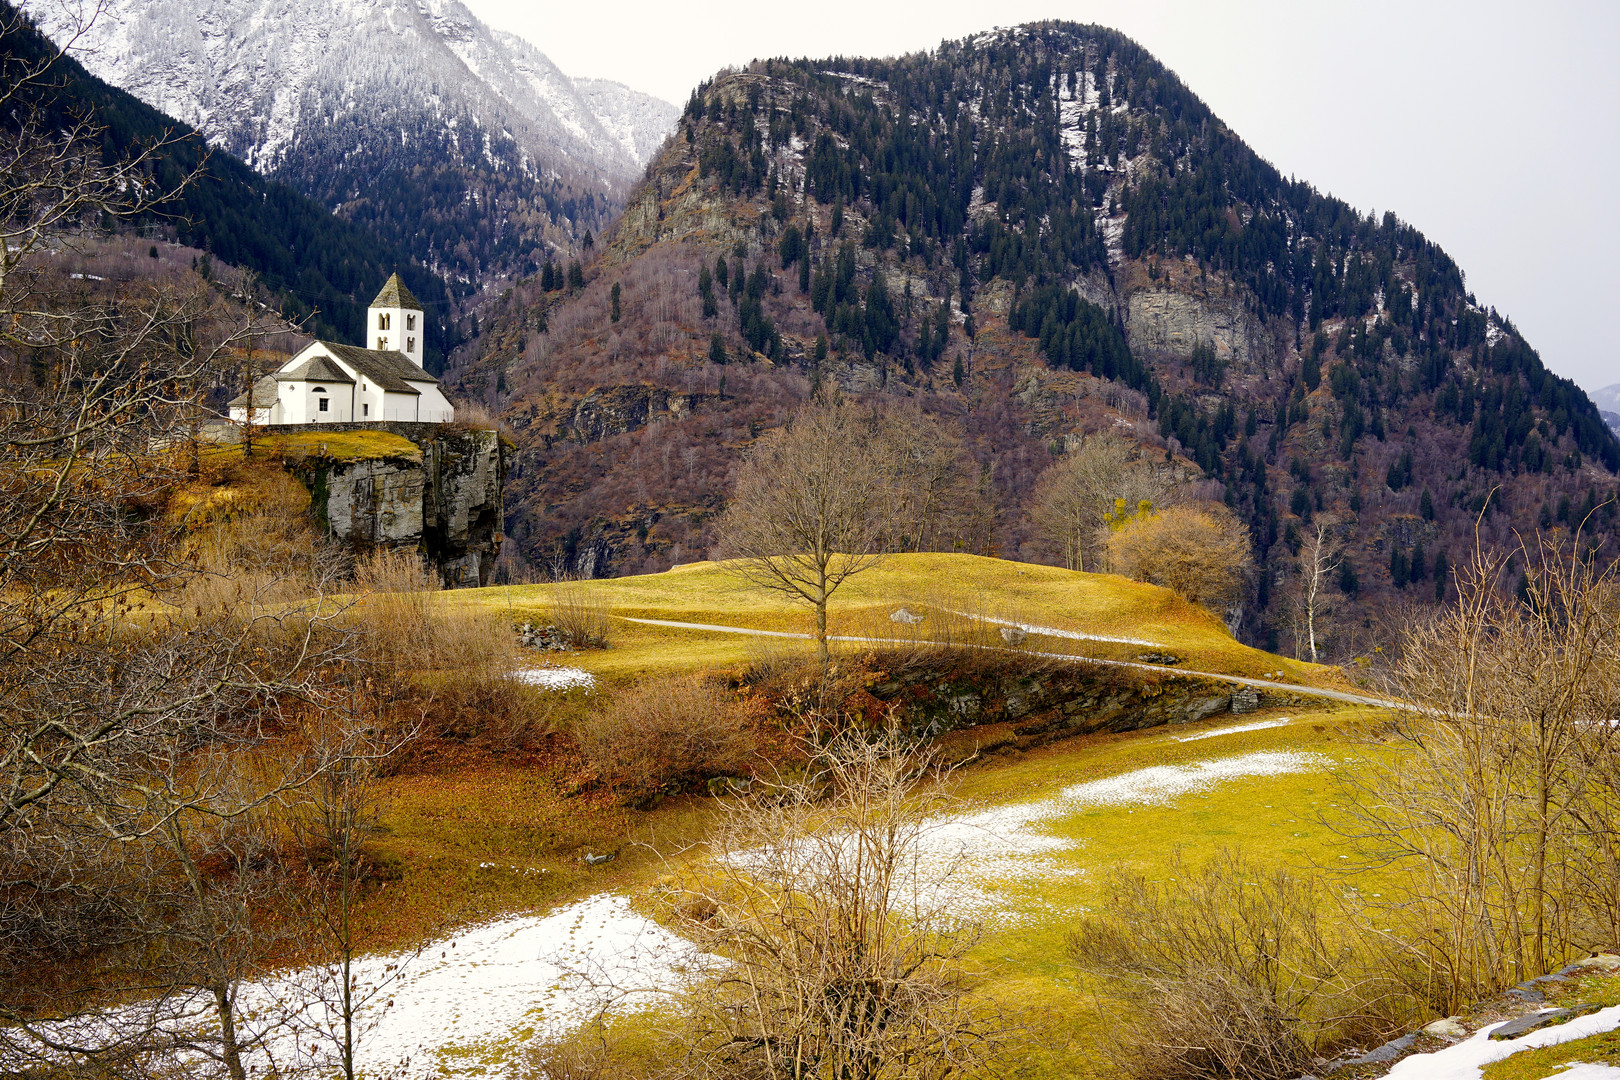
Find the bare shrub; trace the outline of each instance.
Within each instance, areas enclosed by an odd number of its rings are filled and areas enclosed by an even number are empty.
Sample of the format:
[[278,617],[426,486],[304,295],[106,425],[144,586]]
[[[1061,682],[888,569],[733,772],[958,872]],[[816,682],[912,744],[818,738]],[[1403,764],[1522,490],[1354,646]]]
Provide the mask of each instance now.
[[1416,1004],[1393,975],[1379,974],[1335,927],[1333,914],[1320,904],[1320,882],[1284,869],[1267,869],[1228,849],[1200,867],[1190,867],[1175,854],[1159,881],[1121,870],[1107,880],[1104,913],[1087,917],[1070,937],[1070,955],[1081,968],[1099,979],[1114,1004],[1104,1006],[1111,1033],[1102,1050],[1124,1074],[1154,1080],[1230,1077],[1240,1080],[1288,1080],[1307,1071],[1314,1058],[1360,1038],[1382,1038],[1413,1018]]
[[351,610],[352,629],[360,639],[362,655],[397,692],[408,696],[428,695],[439,704],[440,735],[478,736],[500,745],[522,744],[542,722],[533,713],[531,696],[514,679],[518,664],[517,643],[508,618],[440,590],[412,553],[395,555],[373,554],[357,572],[357,579],[394,586],[390,591],[373,591],[361,597]]
[[499,418],[491,412],[487,404],[483,402],[461,400],[455,403],[455,420],[450,429],[479,430],[498,430],[500,426]]
[[875,736],[847,730],[824,745],[807,744],[811,759],[801,781],[754,785],[751,795],[723,802],[702,869],[671,897],[672,913],[683,919],[681,929],[703,952],[727,958],[701,974],[685,996],[671,1032],[685,1053],[670,1063],[675,1076],[897,1080],[925,1080],[970,1074],[992,1060],[1008,1034],[993,1006],[974,997],[977,981],[968,954],[980,938],[980,924],[948,885],[949,870],[924,857],[926,837],[948,797],[928,759],[893,724]]
[[1519,553],[1527,567],[1522,599],[1508,585],[1505,557],[1479,554],[1458,572],[1458,599],[1451,608],[1408,625],[1390,689],[1415,707],[1394,716],[1388,735],[1401,754],[1370,754],[1355,773],[1353,834],[1373,864],[1401,869],[1383,923],[1394,927],[1436,1008],[1448,1011],[1595,950],[1617,945],[1616,779],[1620,770],[1620,588],[1614,565],[1600,571],[1591,558],[1549,541]]
[[611,606],[600,593],[577,581],[562,581],[552,586],[547,610],[549,622],[563,641],[575,649],[607,648],[612,626]]
[[757,744],[748,711],[709,681],[697,676],[648,679],[619,694],[610,703],[581,719],[575,731],[582,755],[596,772],[624,795],[633,798],[650,796],[672,785],[714,777],[743,775],[750,772]]
[[423,559],[415,551],[387,548],[377,548],[356,560],[354,568],[354,581],[359,591],[371,593],[421,593],[439,588],[436,579],[429,571]]

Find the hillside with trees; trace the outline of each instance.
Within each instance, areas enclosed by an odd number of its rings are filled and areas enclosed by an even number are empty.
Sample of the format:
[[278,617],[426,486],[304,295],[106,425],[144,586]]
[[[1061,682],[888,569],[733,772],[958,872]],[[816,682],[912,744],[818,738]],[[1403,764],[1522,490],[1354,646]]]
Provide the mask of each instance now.
[[[449,294],[442,280],[364,227],[339,218],[284,183],[266,179],[229,154],[209,148],[200,134],[93,76],[38,31],[12,5],[0,0],[0,61],[10,72],[34,69],[49,59],[49,75],[20,85],[0,120],[12,131],[24,121],[98,142],[104,164],[141,155],[143,173],[154,192],[173,193],[173,199],[150,200],[153,208],[116,223],[122,228],[203,250],[211,259],[250,272],[280,309],[312,333],[351,342],[362,338],[367,303],[390,273],[398,271],[428,308],[426,351],[429,368],[438,369],[456,341],[449,317]],[[31,163],[18,163],[15,172],[21,178]]]
[[1549,372],[1509,318],[1468,291],[1461,268],[1408,221],[1366,216],[1263,161],[1168,70],[1129,39],[1104,28],[1045,22],[977,36],[899,59],[762,60],[701,85],[613,231],[583,263],[556,263],[506,292],[482,313],[483,334],[451,362],[463,389],[501,412],[526,448],[508,497],[515,572],[610,574],[662,568],[706,553],[739,453],[816,391],[903,399],[940,422],[958,523],[925,542],[941,548],[1063,562],[1063,541],[1043,524],[1042,477],[1104,431],[1123,437],[1170,502],[1221,503],[1249,535],[1255,572],[1225,614],[1248,640],[1304,655],[1313,629],[1327,656],[1352,656],[1388,638],[1383,615],[1453,595],[1453,566],[1476,545],[1506,550],[1516,530],[1613,531],[1620,448],[1596,407],[1576,385]]

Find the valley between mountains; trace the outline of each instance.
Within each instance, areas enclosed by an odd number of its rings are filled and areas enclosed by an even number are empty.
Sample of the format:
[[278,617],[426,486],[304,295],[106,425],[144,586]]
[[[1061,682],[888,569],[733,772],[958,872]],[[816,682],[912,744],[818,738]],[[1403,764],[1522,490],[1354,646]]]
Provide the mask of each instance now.
[[110,0],[96,9],[0,4],[0,812],[0,1074],[44,1080],[493,1077],[521,1080],[1373,1080],[1610,1080],[1620,1059],[1620,385],[1590,394],[1559,374],[1415,221],[1364,213],[1269,164],[1148,49],[1109,27],[1053,20],[990,30],[899,57],[760,58],[716,71],[677,106],[615,82],[566,74],[534,43],[488,26],[457,0]]

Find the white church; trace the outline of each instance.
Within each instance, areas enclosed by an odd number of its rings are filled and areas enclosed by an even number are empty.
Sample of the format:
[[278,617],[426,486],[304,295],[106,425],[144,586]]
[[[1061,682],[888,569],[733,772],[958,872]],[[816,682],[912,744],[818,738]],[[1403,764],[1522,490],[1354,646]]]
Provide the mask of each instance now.
[[[388,421],[447,423],[454,420],[454,408],[440,390],[438,380],[423,369],[425,322],[421,306],[396,274],[391,275],[368,309],[367,326],[376,348],[357,347],[316,340],[299,351],[277,371],[256,381],[251,394],[252,423],[256,425],[286,425]],[[249,394],[243,394],[229,402],[230,420],[239,423],[249,422]]]

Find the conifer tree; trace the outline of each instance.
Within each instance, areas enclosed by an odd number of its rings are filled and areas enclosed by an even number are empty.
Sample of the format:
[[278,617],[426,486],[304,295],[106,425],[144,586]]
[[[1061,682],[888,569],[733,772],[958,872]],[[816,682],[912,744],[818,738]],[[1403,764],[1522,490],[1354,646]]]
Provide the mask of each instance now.
[[718,310],[713,285],[713,279],[706,261],[700,269],[698,285],[699,294],[702,301],[702,316],[705,320],[716,318]]
[[621,285],[618,281],[611,286],[610,297],[610,323],[618,323],[621,318]]

